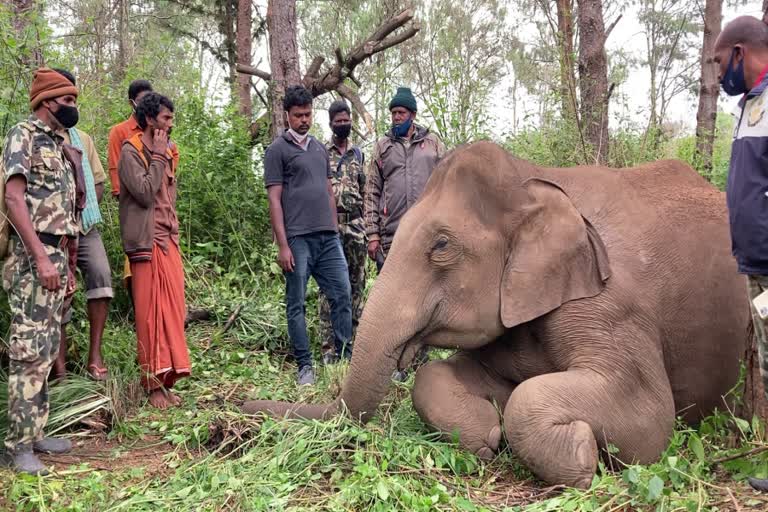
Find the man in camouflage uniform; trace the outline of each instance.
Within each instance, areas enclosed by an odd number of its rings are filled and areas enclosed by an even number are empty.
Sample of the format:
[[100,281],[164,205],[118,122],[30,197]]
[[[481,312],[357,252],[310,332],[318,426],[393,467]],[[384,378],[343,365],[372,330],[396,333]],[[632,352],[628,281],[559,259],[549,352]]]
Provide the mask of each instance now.
[[[365,187],[364,157],[358,146],[351,145],[348,138],[351,130],[351,113],[349,107],[344,100],[336,100],[329,108],[329,122],[334,135],[326,147],[328,151],[332,176],[331,180],[337,207],[339,231],[345,256],[348,266],[351,289],[352,321],[352,340],[354,338],[363,306],[363,297],[366,281],[366,260],[367,244],[363,214],[363,196]],[[334,337],[330,320],[330,306],[326,297],[321,293],[319,299],[319,311],[323,358],[325,365],[337,361],[334,346]]]
[[8,387],[8,431],[5,441],[5,448],[17,471],[33,474],[46,474],[46,468],[33,452],[64,453],[72,449],[69,440],[44,437],[43,430],[47,422],[49,411],[47,377],[58,353],[63,300],[67,286],[68,244],[77,242],[79,207],[85,197],[77,193],[80,183],[76,176],[80,163],[78,150],[64,144],[61,131],[76,125],[78,118],[76,99],[79,91],[61,74],[46,68],[36,70],[30,93],[31,116],[11,129],[5,141],[2,158],[2,171],[8,215],[12,227],[7,259],[2,268],[2,283],[7,293],[12,317],[10,329]]

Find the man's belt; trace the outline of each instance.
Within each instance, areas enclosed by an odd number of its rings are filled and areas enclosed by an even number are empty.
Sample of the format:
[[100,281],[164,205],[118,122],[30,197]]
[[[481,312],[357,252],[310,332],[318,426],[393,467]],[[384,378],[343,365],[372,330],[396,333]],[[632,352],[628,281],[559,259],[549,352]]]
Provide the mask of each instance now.
[[[57,235],[46,233],[40,232],[36,233],[42,244],[63,249],[67,247],[68,244],[72,237],[65,235]],[[17,242],[21,242],[21,240],[17,233],[12,233],[11,237],[16,239]]]
[[337,219],[339,224],[346,224],[357,219],[361,218],[363,216],[359,212],[353,213],[346,213],[339,212],[337,215]]

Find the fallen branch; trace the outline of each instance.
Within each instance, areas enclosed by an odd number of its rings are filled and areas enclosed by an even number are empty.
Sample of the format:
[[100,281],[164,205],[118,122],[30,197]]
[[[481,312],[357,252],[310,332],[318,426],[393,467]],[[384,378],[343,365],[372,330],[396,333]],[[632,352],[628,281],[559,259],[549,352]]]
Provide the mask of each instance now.
[[242,309],[243,305],[239,304],[232,313],[223,327],[219,334],[221,335],[227,332],[231,328],[238,317]]
[[757,448],[741,453],[731,455],[712,460],[710,464],[721,464],[721,463],[745,457],[747,457],[762,453],[768,450],[768,445],[764,446],[761,446]]
[[741,512],[742,510],[739,504],[734,495],[729,487],[728,486],[727,491],[727,492],[735,507],[736,512]]

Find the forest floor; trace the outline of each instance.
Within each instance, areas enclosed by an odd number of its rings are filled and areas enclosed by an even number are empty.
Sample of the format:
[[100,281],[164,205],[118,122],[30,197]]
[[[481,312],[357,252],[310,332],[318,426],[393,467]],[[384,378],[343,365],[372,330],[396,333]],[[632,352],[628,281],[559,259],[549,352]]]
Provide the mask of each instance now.
[[[582,491],[547,485],[534,477],[505,450],[489,464],[430,433],[411,407],[409,390],[413,380],[393,386],[377,417],[366,427],[344,420],[279,422],[242,416],[238,405],[250,398],[329,400],[338,392],[346,368],[343,364],[319,369],[318,385],[300,390],[295,383],[295,366],[282,354],[254,350],[240,343],[235,335],[216,336],[214,325],[196,324],[187,332],[195,374],[178,385],[183,407],[161,412],[150,407],[140,393],[117,393],[120,382],[109,382],[103,390],[114,402],[110,408],[101,408],[62,430],[76,446],[70,455],[43,457],[53,472],[45,477],[18,476],[0,469],[0,509],[33,511],[238,510],[331,510],[336,511],[389,510],[540,511],[717,510],[726,511],[768,510],[768,496],[753,491],[746,483],[746,475],[768,476],[768,452],[720,463],[719,459],[764,446],[764,424],[737,420],[725,412],[716,414],[695,430],[680,425],[661,461],[649,466],[600,467],[590,490]],[[117,328],[110,334],[128,339],[131,335],[127,328]]]

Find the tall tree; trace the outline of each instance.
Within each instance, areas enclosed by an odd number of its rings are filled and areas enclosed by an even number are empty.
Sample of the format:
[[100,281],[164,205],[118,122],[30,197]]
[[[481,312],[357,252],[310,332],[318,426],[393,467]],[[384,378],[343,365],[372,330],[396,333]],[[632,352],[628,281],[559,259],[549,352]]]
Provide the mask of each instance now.
[[489,101],[494,88],[500,84],[505,70],[506,58],[515,40],[504,24],[498,21],[505,19],[507,11],[503,3],[496,0],[467,0],[460,2],[449,0],[435,0],[423,8],[424,29],[407,47],[406,75],[416,82],[415,92],[424,102],[430,115],[434,120],[437,130],[450,147],[487,135],[489,121]]
[[654,154],[661,142],[669,105],[673,98],[683,93],[694,89],[693,76],[698,63],[694,34],[698,32],[700,26],[692,21],[692,14],[695,8],[691,0],[639,0],[640,7],[638,17],[644,29],[646,40],[646,55],[643,63],[648,67],[650,75],[649,104],[649,119],[645,139]]
[[[703,41],[701,53],[701,70],[696,132],[696,163],[703,175],[709,179],[712,175],[712,162],[717,114],[717,102],[719,94],[718,71],[718,66],[713,60],[715,42],[721,31],[722,13],[722,0],[706,0],[703,23]],[[764,0],[764,10],[768,0]]]
[[270,0],[267,9],[267,26],[269,46],[271,75],[270,92],[271,114],[271,134],[273,138],[287,126],[282,106],[282,101],[287,87],[301,83],[297,37],[296,0]]
[[297,24],[295,0],[270,0],[268,4],[267,20],[271,63],[271,72],[262,71],[249,63],[239,63],[236,68],[240,72],[259,77],[270,84],[271,123],[270,132],[273,138],[285,125],[282,103],[285,89],[290,85],[302,84],[310,90],[315,98],[331,91],[335,91],[349,101],[365,122],[368,133],[373,131],[372,119],[358,93],[346,83],[347,79],[360,88],[360,82],[354,75],[356,67],[374,55],[400,44],[414,36],[420,30],[416,23],[402,30],[413,18],[413,12],[409,9],[383,21],[370,36],[357,44],[345,55],[338,46],[334,51],[336,59],[335,64],[323,70],[325,58],[321,56],[314,56],[303,78],[301,78],[296,38]]
[[569,121],[577,121],[577,111],[576,82],[574,60],[573,0],[556,0],[557,22],[557,32],[560,66],[561,94],[561,102],[562,116]]
[[[236,45],[237,61],[242,62],[250,62],[252,57],[252,0],[238,0],[236,31]],[[253,106],[251,94],[251,76],[244,74],[237,74],[236,78],[239,103],[239,111],[246,119],[250,120],[253,115]]]
[[[37,0],[2,0],[7,3],[10,3],[14,14],[13,23],[13,27],[19,40],[29,40],[26,33],[30,28],[34,29],[35,25],[32,22],[32,18],[38,15],[42,15],[42,4]],[[36,43],[26,57],[25,60],[28,65],[36,67],[42,66],[44,62],[42,50],[39,37],[34,37]]]
[[605,48],[607,36],[604,24],[602,0],[579,0],[578,7],[579,49],[580,115],[586,141],[590,146],[590,159],[596,163],[603,163],[607,160],[608,146],[608,113],[609,93],[607,73],[607,58]]

